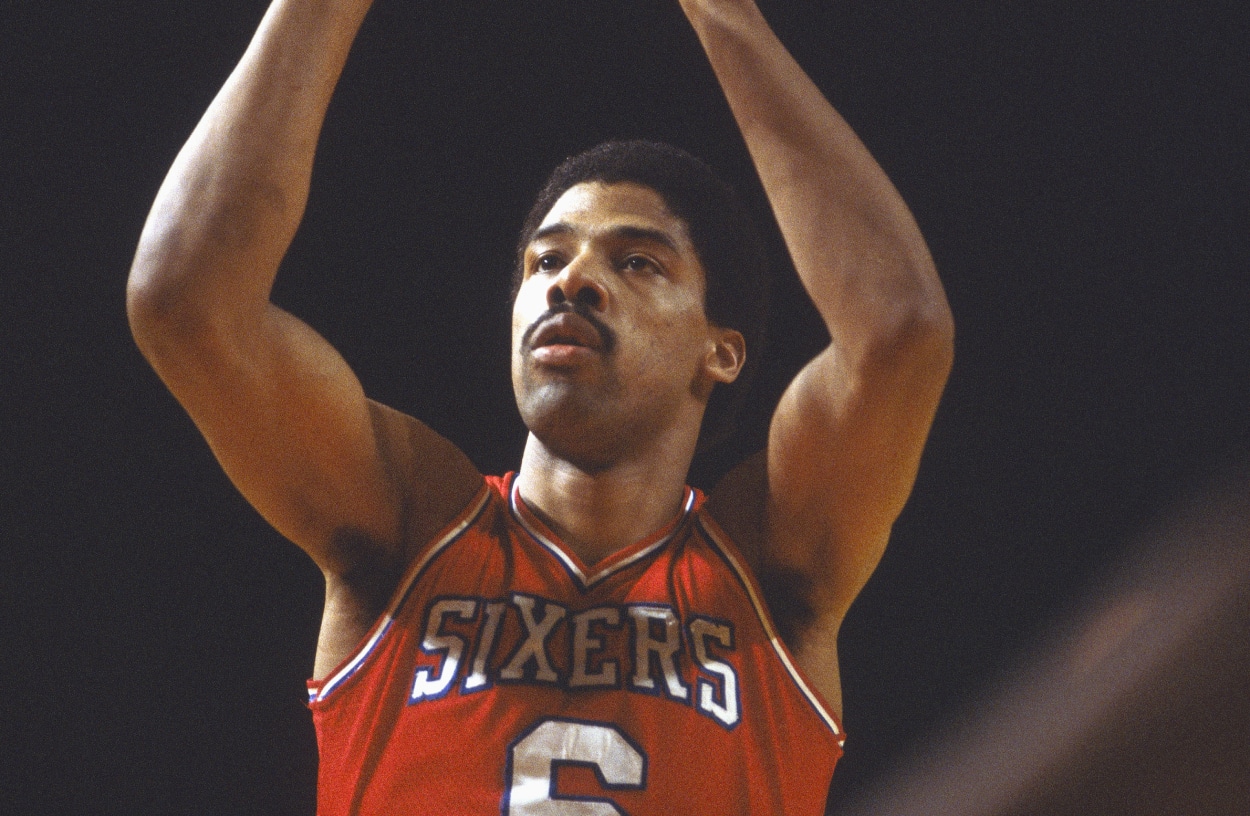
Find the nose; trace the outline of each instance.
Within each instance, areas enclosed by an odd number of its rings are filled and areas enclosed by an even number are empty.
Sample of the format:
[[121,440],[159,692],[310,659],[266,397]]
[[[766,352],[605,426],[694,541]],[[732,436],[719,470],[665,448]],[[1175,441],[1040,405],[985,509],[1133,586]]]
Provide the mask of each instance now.
[[547,290],[548,306],[555,306],[567,302],[577,302],[596,311],[603,311],[607,304],[607,290],[599,276],[592,269],[593,259],[582,256],[565,265]]

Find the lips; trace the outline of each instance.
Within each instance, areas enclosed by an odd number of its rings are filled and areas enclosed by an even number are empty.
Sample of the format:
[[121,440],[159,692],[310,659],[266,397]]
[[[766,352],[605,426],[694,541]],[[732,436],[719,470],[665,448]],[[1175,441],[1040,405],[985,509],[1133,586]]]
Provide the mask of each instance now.
[[556,315],[541,323],[531,336],[529,345],[533,349],[549,346],[562,345],[582,347],[597,351],[603,351],[604,340],[597,328],[586,319],[572,312],[565,312]]

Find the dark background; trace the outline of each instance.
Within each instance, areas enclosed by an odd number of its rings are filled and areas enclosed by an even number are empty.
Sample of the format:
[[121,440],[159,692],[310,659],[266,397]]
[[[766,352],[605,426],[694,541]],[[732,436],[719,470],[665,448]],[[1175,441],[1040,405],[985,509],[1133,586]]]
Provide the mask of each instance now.
[[[1248,17],[1242,2],[852,3],[762,2],[779,34],[860,134],[908,200],[932,248],[957,320],[957,359],[915,490],[884,562],[849,616],[841,639],[849,748],[834,786],[838,797],[865,786],[1017,662],[1071,600],[1091,588],[1164,509],[1250,461],[1250,324]],[[124,276],[148,207],[175,153],[245,47],[265,5],[259,0],[12,2],[3,11],[0,203],[4,546],[0,554],[0,621],[6,666],[0,673],[0,810],[7,813],[312,813],[315,746],[303,701],[320,611],[320,576],[300,552],[269,530],[226,481],[192,426],[134,349],[124,321]],[[668,139],[710,159],[766,219],[767,210],[726,107],[675,2],[600,0],[428,3],[379,0],[363,30],[326,124],[307,218],[285,264],[276,299],[320,329],[350,360],[372,396],[421,417],[460,444],[485,471],[514,467],[523,439],[507,377],[507,275],[514,232],[543,175],[564,156],[612,136]],[[702,484],[753,444],[783,383],[824,341],[773,236],[779,271],[767,372],[735,450],[695,469]]]

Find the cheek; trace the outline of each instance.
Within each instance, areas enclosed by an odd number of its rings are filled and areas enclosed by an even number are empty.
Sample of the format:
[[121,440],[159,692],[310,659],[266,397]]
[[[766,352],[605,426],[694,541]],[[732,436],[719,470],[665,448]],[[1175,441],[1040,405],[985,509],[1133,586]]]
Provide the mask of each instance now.
[[679,309],[655,315],[647,331],[650,337],[649,347],[654,355],[663,358],[654,362],[661,365],[666,363],[670,366],[681,362],[694,361],[702,358],[707,334],[707,325],[701,310]]
[[511,322],[511,345],[513,349],[516,349],[527,324],[522,314],[514,307]]
[[535,294],[535,287],[523,285],[513,303],[511,323],[513,343],[514,348],[519,344],[520,338],[524,332],[546,309],[545,295],[541,293]]
[[705,316],[701,301],[691,298],[676,304],[656,315],[662,323],[665,332],[672,335],[674,339],[681,338],[689,340],[705,336],[709,325]]

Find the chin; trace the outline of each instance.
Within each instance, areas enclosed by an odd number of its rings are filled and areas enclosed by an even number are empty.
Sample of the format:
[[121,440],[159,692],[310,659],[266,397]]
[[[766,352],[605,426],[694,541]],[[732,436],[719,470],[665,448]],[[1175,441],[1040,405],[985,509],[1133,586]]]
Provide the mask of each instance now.
[[571,398],[551,399],[549,393],[545,399],[529,399],[519,405],[521,416],[530,433],[553,455],[588,472],[602,470],[618,460],[622,451],[629,449],[631,436],[628,423],[611,411],[606,411],[602,402]]

